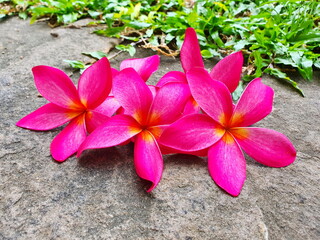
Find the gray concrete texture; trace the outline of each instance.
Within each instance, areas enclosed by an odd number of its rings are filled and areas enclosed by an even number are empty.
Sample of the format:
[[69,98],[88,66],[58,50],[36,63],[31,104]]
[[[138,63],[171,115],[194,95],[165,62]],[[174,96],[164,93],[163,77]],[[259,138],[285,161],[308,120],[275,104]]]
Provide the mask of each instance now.
[[[62,59],[89,60],[80,53],[85,52],[106,50],[112,47],[114,40],[92,34],[92,28],[71,29],[62,27],[51,29],[44,23],[29,25],[28,21],[11,18],[0,23],[0,102],[1,106],[0,123],[0,171],[1,175],[0,188],[0,239],[213,239],[260,239],[264,240],[301,239],[320,239],[320,192],[319,188],[320,172],[320,80],[318,71],[313,82],[308,83],[297,77],[296,78],[307,97],[303,98],[287,86],[265,75],[263,82],[275,89],[274,111],[267,118],[255,125],[274,129],[283,133],[291,139],[298,152],[296,161],[288,167],[279,169],[266,167],[247,157],[247,180],[239,197],[233,198],[218,187],[209,176],[206,164],[206,158],[184,155],[170,155],[164,157],[165,168],[161,182],[151,194],[144,192],[148,184],[136,175],[133,164],[133,145],[88,151],[79,159],[72,157],[60,165],[52,160],[49,149],[50,143],[62,128],[44,132],[30,131],[16,127],[15,123],[21,118],[46,103],[46,100],[40,97],[34,85],[31,68],[37,65],[48,65],[57,67],[72,75],[72,71]],[[179,60],[161,56],[161,66],[158,72],[153,75],[151,82],[155,83],[167,70],[181,70]],[[113,67],[118,68],[121,61],[130,56],[122,54],[111,61]],[[153,52],[141,49],[138,53],[138,57],[151,56]],[[76,83],[79,74],[73,74],[72,78]],[[212,66],[213,62],[207,62],[208,67]]]

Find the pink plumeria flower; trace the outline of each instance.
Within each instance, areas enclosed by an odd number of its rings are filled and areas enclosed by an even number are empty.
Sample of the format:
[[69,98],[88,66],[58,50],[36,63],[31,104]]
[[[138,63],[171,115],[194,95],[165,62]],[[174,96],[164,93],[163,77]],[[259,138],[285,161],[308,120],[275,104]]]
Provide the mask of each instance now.
[[112,82],[111,68],[109,62],[106,58],[103,58],[84,71],[79,80],[78,89],[74,85],[69,77],[61,70],[48,66],[37,66],[32,69],[36,86],[41,95],[50,102],[18,121],[16,125],[23,128],[42,131],[49,130],[70,122],[53,140],[51,144],[51,153],[54,159],[58,161],[63,161],[76,152],[88,134],[98,126],[109,118],[106,114],[104,108],[100,106],[105,100],[111,90]]
[[168,84],[157,91],[154,98],[151,91],[144,81],[134,69],[130,68],[126,68],[118,73],[113,80],[113,93],[116,98],[124,109],[126,114],[115,115],[89,135],[79,149],[78,156],[86,149],[91,149],[111,147],[121,144],[133,138],[134,144],[134,163],[137,174],[142,178],[151,182],[152,186],[148,189],[148,193],[156,187],[161,178],[163,167],[163,161],[161,152],[157,140],[165,128],[180,117],[186,102],[190,95],[189,88],[180,84]]
[[[120,67],[120,71],[127,68],[133,68],[140,76],[146,83],[152,74],[158,70],[160,63],[160,58],[158,55],[154,55],[149,57],[143,58],[137,58],[127,59],[121,62]],[[117,112],[118,113],[122,113],[124,112],[120,104],[116,99],[112,93],[110,93],[110,94],[103,104],[104,111],[105,111],[108,116],[111,116]],[[114,78],[119,71],[113,68],[112,69],[112,74]],[[152,89],[149,89],[154,93],[156,92],[156,88],[153,86],[148,86]]]
[[256,79],[249,83],[238,102],[234,107],[229,90],[222,82],[212,80],[209,74],[204,69],[196,68],[189,71],[187,75],[189,82],[192,95],[206,114],[194,114],[188,115],[180,119],[164,130],[159,142],[164,145],[178,150],[184,152],[198,151],[202,149],[208,149],[208,167],[210,175],[217,184],[226,191],[233,196],[238,196],[240,193],[246,178],[246,165],[244,156],[241,150],[242,148],[250,157],[263,164],[272,167],[284,167],[294,162],[296,155],[296,151],[293,145],[287,137],[280,133],[269,129],[253,127],[248,127],[264,118],[271,112],[274,92],[273,89],[263,84],[259,78]]
[[[181,50],[180,54],[181,64],[184,72],[175,71],[171,71],[166,74],[161,78],[156,86],[161,87],[168,83],[177,82],[183,84],[188,84],[187,77],[186,73],[190,70],[195,67],[205,69],[204,63],[201,54],[200,46],[198,42],[197,36],[195,30],[192,28],[188,28],[185,34],[185,38]],[[241,77],[243,61],[243,56],[241,51],[229,55],[217,63],[212,69],[210,73],[210,77],[215,80],[223,82],[229,89],[230,93],[234,92],[238,85]],[[191,97],[186,105],[185,114],[195,113],[199,113],[199,107],[195,100]]]

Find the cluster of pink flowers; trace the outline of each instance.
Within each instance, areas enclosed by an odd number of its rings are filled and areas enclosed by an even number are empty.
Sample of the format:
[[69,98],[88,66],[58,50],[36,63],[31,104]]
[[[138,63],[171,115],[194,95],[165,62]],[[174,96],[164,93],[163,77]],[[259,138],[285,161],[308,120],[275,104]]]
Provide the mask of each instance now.
[[78,158],[84,150],[112,147],[134,141],[134,163],[137,174],[142,178],[153,183],[147,192],[154,189],[160,181],[163,170],[163,161],[162,154],[179,153],[207,156],[209,173],[217,185],[233,196],[239,195],[246,178],[246,164],[242,150],[258,162],[271,167],[283,167],[292,163],[296,156],[296,150],[288,138],[282,134],[273,130],[249,126],[261,120],[271,112],[274,92],[272,88],[263,84],[259,78],[250,82],[237,103],[233,103],[231,94],[238,86],[241,76],[243,57],[241,52],[234,53],[224,58],[209,72],[205,69],[195,31],[191,27],[187,31],[181,51],[181,62],[184,72],[174,71],[169,72],[162,77],[156,86],[149,86],[145,83],[158,68],[160,60],[158,55],[140,59],[128,59],[122,62],[119,71],[110,67],[109,61],[104,57],[83,72],[76,88],[69,77],[59,69],[47,66],[37,66],[32,69],[36,86],[39,92],[50,102],[20,120],[16,126],[34,130],[49,130],[70,122],[51,142],[51,153],[54,159],[61,162],[77,152]]

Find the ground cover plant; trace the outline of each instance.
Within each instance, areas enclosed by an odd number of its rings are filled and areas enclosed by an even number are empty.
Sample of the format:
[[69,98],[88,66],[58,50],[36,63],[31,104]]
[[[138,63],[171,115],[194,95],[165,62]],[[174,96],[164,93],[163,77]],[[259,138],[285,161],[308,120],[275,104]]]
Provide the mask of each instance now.
[[[31,23],[41,20],[47,20],[51,26],[55,26],[69,24],[81,18],[89,17],[93,19],[92,24],[105,24],[104,28],[95,32],[97,34],[121,38],[132,42],[129,44],[120,44],[116,48],[134,55],[136,45],[152,49],[168,56],[177,56],[184,38],[184,32],[189,26],[196,30],[201,49],[201,53],[204,58],[222,57],[232,52],[242,50],[245,57],[244,81],[249,81],[266,73],[286,81],[303,95],[302,89],[287,74],[291,71],[298,71],[302,77],[308,81],[312,80],[314,70],[320,68],[320,25],[320,5],[318,0],[297,1],[293,0],[281,0],[271,1],[267,0],[243,1],[238,0],[194,1],[172,0],[138,0],[134,1],[122,0],[95,1],[83,0],[14,0],[10,1],[0,0],[0,18],[17,14],[24,19],[31,18]],[[86,67],[84,63],[79,61],[69,61],[71,66],[82,69]],[[107,55],[102,52],[85,53],[97,59]],[[243,89],[241,84],[239,90],[234,95],[235,99]]]

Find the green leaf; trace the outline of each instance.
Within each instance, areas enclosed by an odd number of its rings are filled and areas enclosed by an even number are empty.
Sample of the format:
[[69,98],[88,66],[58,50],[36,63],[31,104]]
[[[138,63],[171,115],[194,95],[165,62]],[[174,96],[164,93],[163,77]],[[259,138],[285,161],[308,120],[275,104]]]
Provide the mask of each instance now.
[[309,59],[305,56],[303,56],[301,60],[301,66],[304,68],[308,68],[312,67],[313,63],[314,62],[310,59]]
[[298,51],[292,51],[288,53],[290,54],[290,55],[295,64],[300,65],[302,54],[303,56],[303,53]]
[[265,62],[266,60],[262,58],[261,53],[257,51],[253,52],[252,54],[254,58],[254,60],[253,60],[256,67],[255,76],[256,77],[260,77],[262,74],[262,69],[266,66],[267,66],[266,62]]
[[115,48],[121,51],[125,51],[129,53],[131,57],[132,56],[135,56],[133,55],[137,52],[136,51],[135,47],[129,44],[130,45],[117,45]]
[[108,57],[108,54],[104,52],[98,51],[94,51],[96,52],[82,52],[82,54],[93,58],[98,60],[104,57]]
[[211,34],[211,36],[215,42],[220,48],[224,48],[224,44],[220,37],[219,36],[219,32],[213,32],[215,33]]
[[89,14],[91,18],[96,18],[100,16],[101,14],[101,12],[90,10],[88,10],[88,14]]
[[313,72],[312,67],[308,68],[300,68],[299,66],[298,70],[302,77],[307,80],[311,81],[312,80]]
[[234,50],[237,51],[238,51],[242,49],[246,46],[250,44],[251,43],[247,40],[239,40],[241,41],[236,42],[233,47]]
[[303,77],[305,79],[311,81],[312,79],[313,73],[312,64],[313,66],[313,61],[305,56],[303,56],[300,63],[301,67],[298,68],[299,72]]
[[212,58],[213,56],[213,54],[208,50],[203,50],[202,49],[201,54],[203,57],[204,58]]
[[65,62],[69,64],[70,66],[71,67],[77,69],[84,69],[86,67],[84,63],[82,61],[70,60],[62,60]]
[[263,71],[266,73],[270,74],[270,75],[278,78],[282,80],[284,80],[297,90],[303,97],[305,96],[302,90],[298,85],[297,82],[294,81],[288,77],[285,73],[280,71],[279,69],[275,68],[267,68]]
[[237,101],[240,97],[242,94],[244,90],[243,83],[243,81],[240,81],[238,86],[234,92],[232,93],[232,97],[234,101]]
[[146,37],[151,37],[153,35],[154,31],[153,29],[148,29],[146,32]]
[[65,23],[70,23],[75,22],[78,18],[78,13],[69,13],[71,14],[66,14],[62,15],[62,22]]
[[131,27],[135,29],[140,29],[147,28],[151,26],[151,24],[143,22],[136,21],[132,21],[128,23],[127,22],[126,26]]
[[123,26],[119,27],[107,28],[108,29],[94,31],[94,33],[98,34],[99,35],[103,35],[109,37],[119,37],[121,32],[124,31],[125,26]]
[[314,66],[319,69],[320,69],[320,58],[318,59],[314,62]]
[[140,15],[141,3],[140,2],[138,3],[134,6],[134,10],[131,15],[131,19],[135,19],[136,18]]
[[28,16],[27,12],[20,12],[18,15],[21,19],[25,20],[29,17]]
[[320,42],[320,32],[318,32],[312,31],[314,32],[310,32],[303,34],[302,34],[295,38],[289,41],[292,42],[297,42],[301,41],[305,43],[314,42]]
[[298,67],[298,66],[292,59],[288,57],[286,58],[282,57],[282,58],[280,57],[278,57],[274,59],[275,63],[280,64],[288,65],[294,67]]

